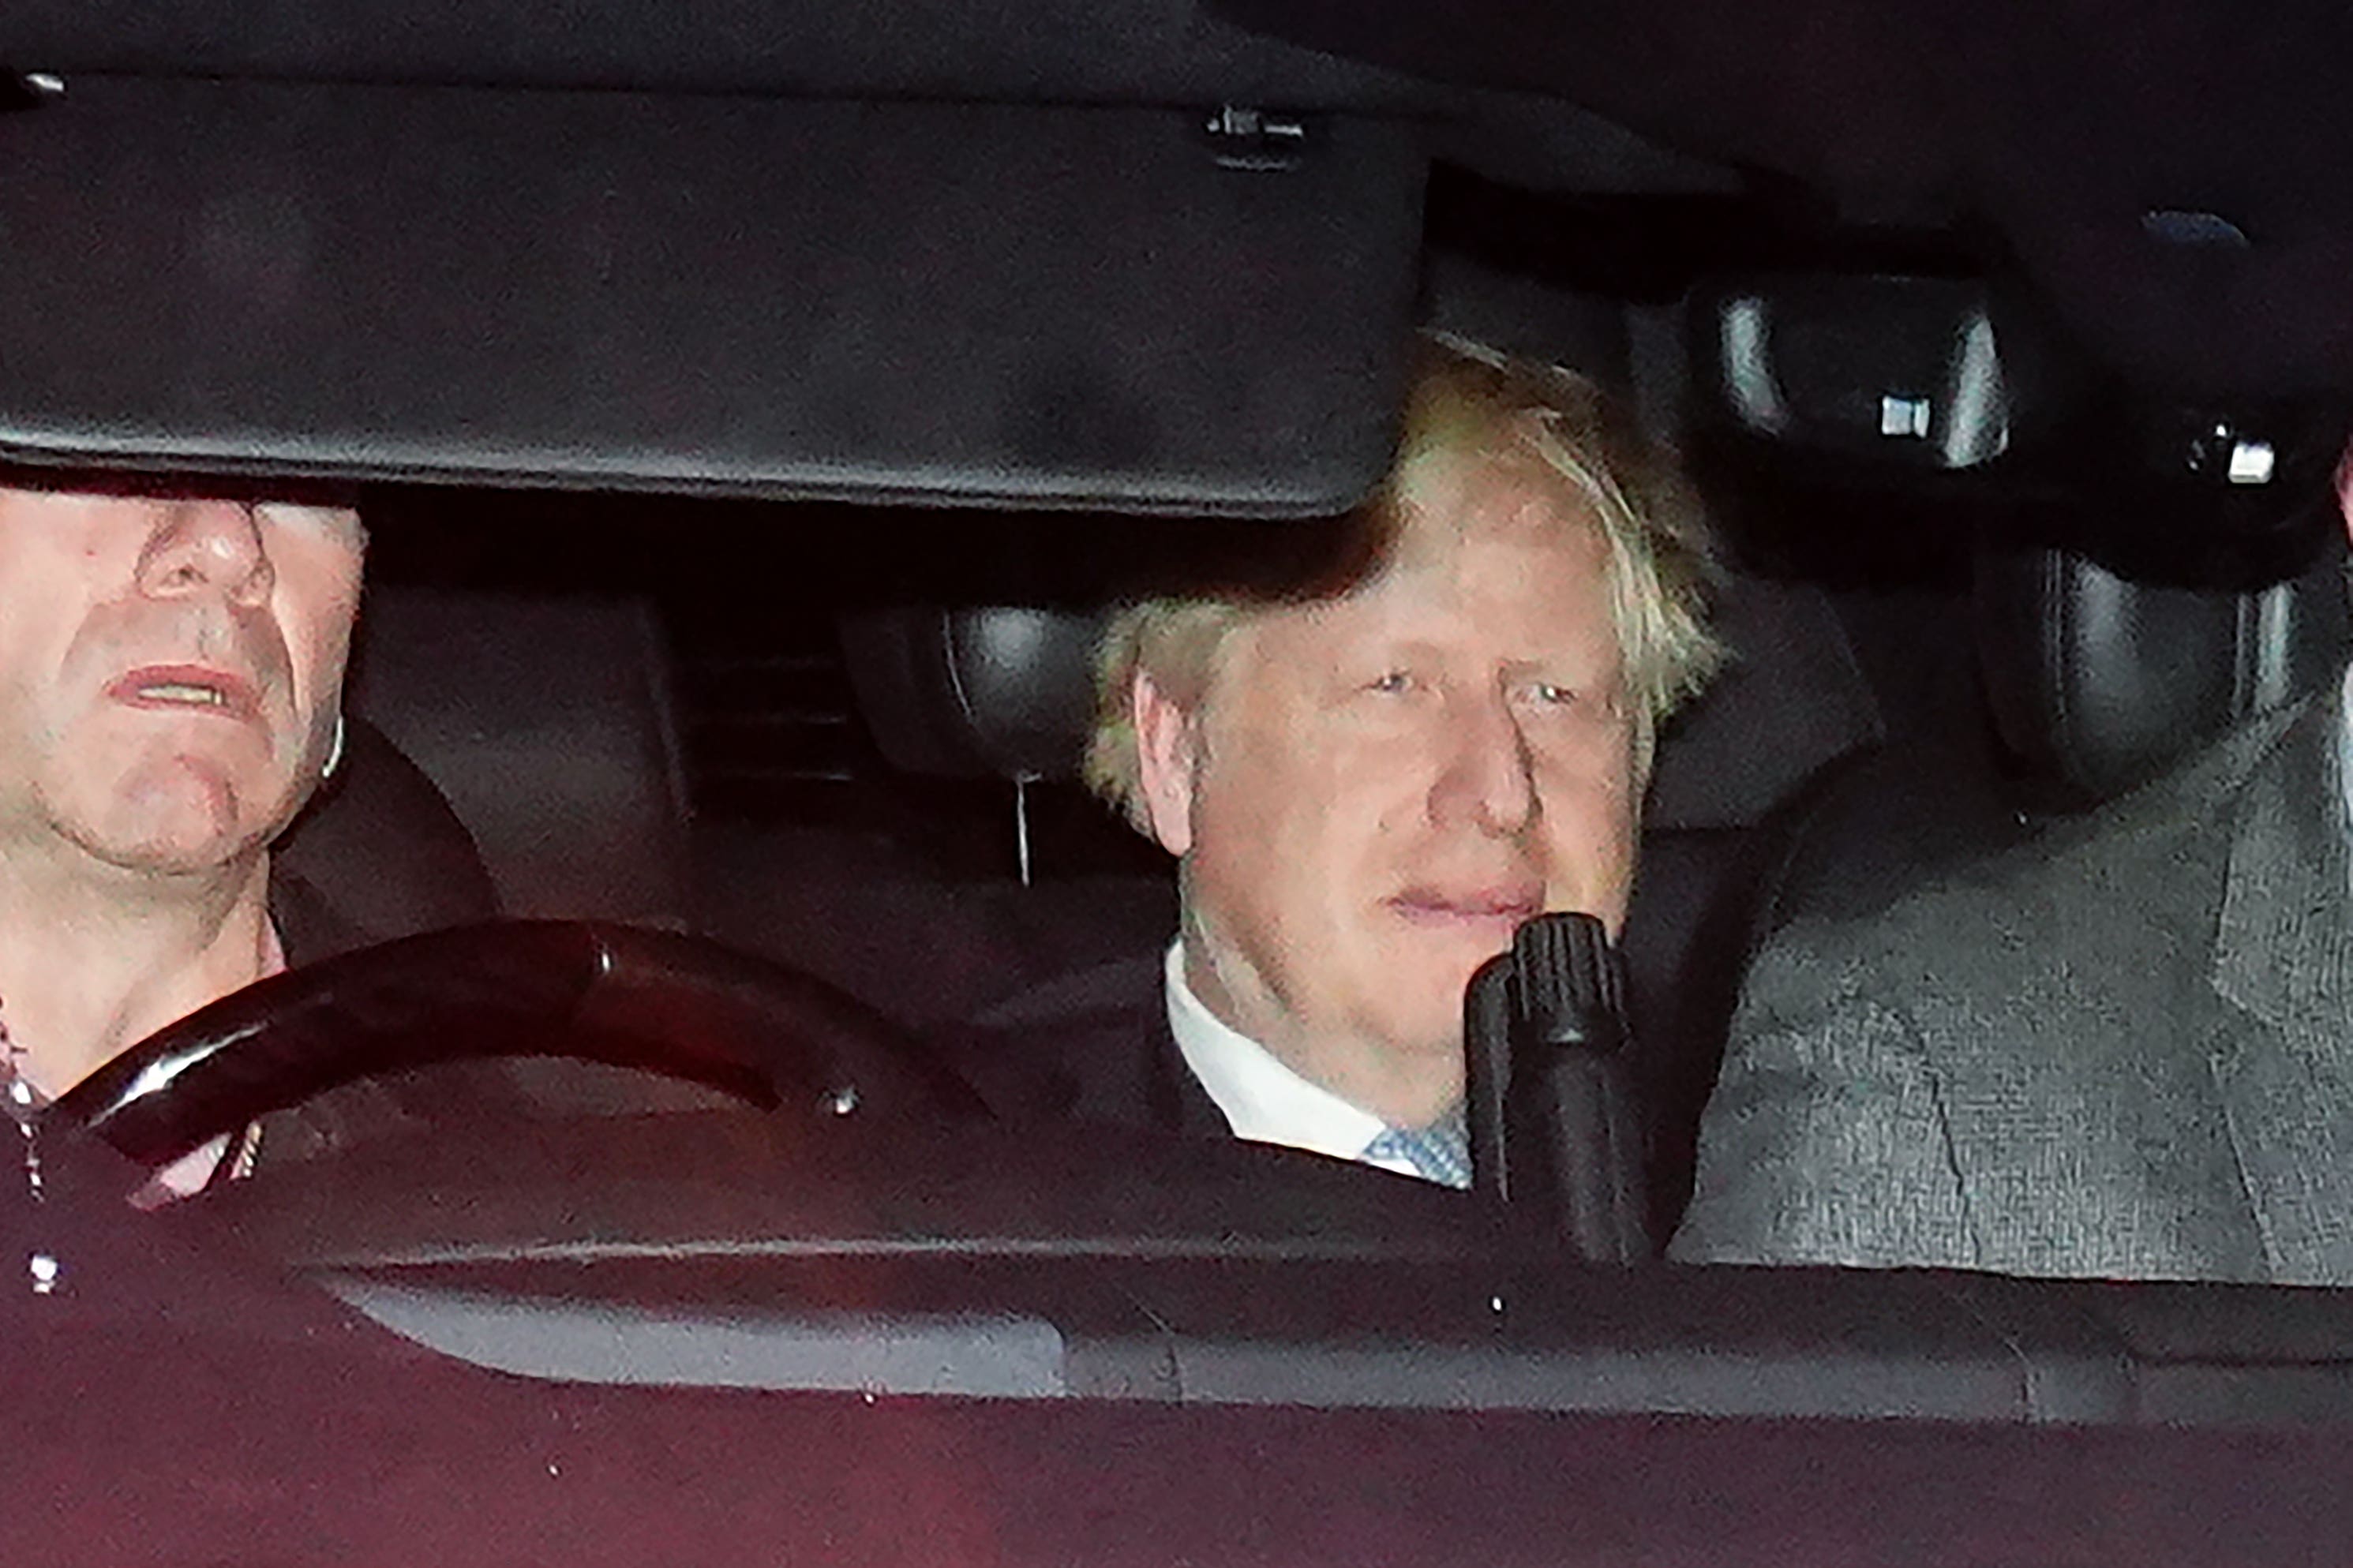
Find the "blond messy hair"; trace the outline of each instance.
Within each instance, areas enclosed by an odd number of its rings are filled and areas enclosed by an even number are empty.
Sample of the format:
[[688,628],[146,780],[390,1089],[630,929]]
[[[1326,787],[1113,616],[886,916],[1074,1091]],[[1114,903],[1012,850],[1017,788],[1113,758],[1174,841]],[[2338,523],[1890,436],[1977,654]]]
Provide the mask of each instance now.
[[1290,590],[1252,588],[1145,600],[1124,606],[1110,622],[1097,648],[1094,722],[1084,766],[1087,785],[1149,834],[1130,698],[1137,673],[1147,673],[1180,709],[1198,716],[1229,636],[1253,616],[1278,608],[1343,596],[1386,568],[1434,470],[1449,458],[1493,461],[1508,452],[1531,455],[1567,484],[1597,521],[1606,546],[1609,596],[1625,669],[1638,784],[1648,781],[1659,725],[1705,686],[1725,655],[1705,620],[1708,595],[1719,574],[1703,505],[1672,454],[1647,438],[1597,385],[1576,373],[1521,358],[1447,333],[1421,336],[1397,457],[1381,487],[1350,517],[1353,552],[1336,574]]

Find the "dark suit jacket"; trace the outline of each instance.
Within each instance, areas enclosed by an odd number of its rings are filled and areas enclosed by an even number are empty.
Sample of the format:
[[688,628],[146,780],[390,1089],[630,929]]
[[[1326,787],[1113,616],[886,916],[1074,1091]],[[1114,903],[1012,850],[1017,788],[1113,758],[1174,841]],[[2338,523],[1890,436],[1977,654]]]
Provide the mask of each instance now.
[[1790,929],[1757,963],[1704,1129],[1696,1194],[1672,1253],[1683,1259],[1959,1267],[2027,1274],[2353,1283],[2353,904],[2337,752],[2341,727],[2334,682],[2322,695],[2233,734],[2174,775],[2122,800],[2081,826],[2034,841],[1863,918]]
[[1012,1121],[1080,1121],[1213,1137],[1230,1137],[1230,1126],[1186,1064],[1168,1026],[1163,987],[1165,954],[1157,952],[1060,977],[999,1005],[970,1026],[942,1033],[941,1050],[997,1115]]

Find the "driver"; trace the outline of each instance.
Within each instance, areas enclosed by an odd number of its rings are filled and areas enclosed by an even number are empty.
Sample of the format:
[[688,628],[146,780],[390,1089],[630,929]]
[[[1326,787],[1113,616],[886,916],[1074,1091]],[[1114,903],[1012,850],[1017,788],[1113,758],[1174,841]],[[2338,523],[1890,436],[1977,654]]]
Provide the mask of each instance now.
[[1310,588],[1152,600],[1121,613],[1102,643],[1089,782],[1179,861],[1180,929],[1166,951],[1066,979],[1004,1005],[956,1046],[975,1085],[1002,1115],[1065,1116],[1282,1143],[1462,1186],[1470,1179],[1463,1122],[1462,997],[1472,973],[1538,911],[1585,910],[1618,931],[1634,871],[1638,813],[1660,721],[1704,683],[1719,656],[1701,615],[1711,550],[1694,495],[1669,461],[1581,378],[1452,338],[1424,342],[1395,468],[1356,518],[1354,566]]
[[[301,958],[271,914],[269,849],[337,760],[344,662],[360,595],[365,534],[353,509],[280,489],[247,497],[76,478],[50,481],[12,470],[0,483],[0,1019],[8,1071],[50,1100],[152,1031]],[[221,1140],[161,1173],[166,1189],[184,1193],[252,1157],[250,1131],[233,1151]]]

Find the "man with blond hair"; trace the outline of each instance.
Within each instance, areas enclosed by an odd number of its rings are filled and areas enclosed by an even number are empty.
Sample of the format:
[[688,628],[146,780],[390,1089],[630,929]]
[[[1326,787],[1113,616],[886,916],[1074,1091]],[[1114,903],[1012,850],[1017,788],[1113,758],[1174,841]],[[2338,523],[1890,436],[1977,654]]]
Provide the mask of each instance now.
[[1472,973],[1539,911],[1584,910],[1619,930],[1634,873],[1639,808],[1660,722],[1704,682],[1719,657],[1702,614],[1712,567],[1700,507],[1672,464],[1584,379],[1449,337],[1422,342],[1396,463],[1378,492],[1350,520],[1345,560],[1314,582],[1138,603],[1113,619],[1101,648],[1089,783],[1179,860],[1180,929],[1166,952],[1065,980],[1001,1008],[970,1068],[985,1097],[1013,1117],[1049,1115],[1251,1139],[1368,1163],[1458,1186],[1468,1184],[1462,1111],[1462,993]]

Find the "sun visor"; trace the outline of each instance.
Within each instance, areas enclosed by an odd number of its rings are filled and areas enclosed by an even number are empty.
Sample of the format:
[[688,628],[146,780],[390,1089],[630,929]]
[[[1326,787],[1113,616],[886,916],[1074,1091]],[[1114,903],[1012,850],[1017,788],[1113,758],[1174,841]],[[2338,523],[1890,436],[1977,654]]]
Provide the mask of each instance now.
[[1424,161],[1411,128],[1371,119],[1176,109],[1018,107],[80,78],[0,116],[0,455],[28,462],[380,479],[1275,516],[1337,512],[1371,489],[1388,461],[1413,315]]

